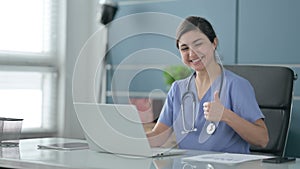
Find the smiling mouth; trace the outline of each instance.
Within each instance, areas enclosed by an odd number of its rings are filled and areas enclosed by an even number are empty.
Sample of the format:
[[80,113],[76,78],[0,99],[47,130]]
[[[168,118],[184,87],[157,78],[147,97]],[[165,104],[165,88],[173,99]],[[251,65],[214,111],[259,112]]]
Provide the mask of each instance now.
[[196,59],[191,60],[189,61],[193,63],[197,62],[202,61],[202,59],[206,56],[202,56]]

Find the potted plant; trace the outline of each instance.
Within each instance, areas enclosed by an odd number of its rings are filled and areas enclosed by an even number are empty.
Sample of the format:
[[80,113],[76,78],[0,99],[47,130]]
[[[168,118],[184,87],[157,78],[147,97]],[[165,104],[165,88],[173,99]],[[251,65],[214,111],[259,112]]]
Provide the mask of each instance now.
[[179,80],[187,77],[190,76],[191,72],[192,72],[190,68],[186,66],[182,65],[172,65],[165,68],[163,74],[164,79],[167,86],[167,90],[169,90],[172,84],[175,80]]

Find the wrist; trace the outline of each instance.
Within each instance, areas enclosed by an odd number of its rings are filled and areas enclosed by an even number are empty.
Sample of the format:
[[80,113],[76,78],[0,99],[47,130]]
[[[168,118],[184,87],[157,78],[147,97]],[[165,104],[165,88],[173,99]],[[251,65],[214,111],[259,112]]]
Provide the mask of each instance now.
[[222,121],[226,123],[230,122],[230,118],[231,120],[230,115],[232,112],[231,110],[224,108],[223,113],[221,120]]

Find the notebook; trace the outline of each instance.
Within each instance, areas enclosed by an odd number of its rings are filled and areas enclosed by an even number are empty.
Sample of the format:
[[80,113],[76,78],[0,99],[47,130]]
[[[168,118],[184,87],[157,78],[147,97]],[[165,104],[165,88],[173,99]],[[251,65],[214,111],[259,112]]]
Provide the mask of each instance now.
[[173,155],[177,155],[182,154],[187,151],[179,149],[159,148],[151,148],[145,133],[138,111],[134,105],[126,104],[107,104],[85,103],[74,103],[75,108],[77,116],[83,130],[90,149],[99,152],[128,155],[135,156],[148,157],[152,157]]

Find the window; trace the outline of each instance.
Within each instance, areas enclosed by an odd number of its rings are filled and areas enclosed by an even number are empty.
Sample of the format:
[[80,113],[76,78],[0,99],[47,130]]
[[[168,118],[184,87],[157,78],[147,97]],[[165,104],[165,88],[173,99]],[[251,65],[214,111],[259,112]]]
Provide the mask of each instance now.
[[[23,69],[18,71],[19,67],[6,67],[5,70],[0,71],[0,102],[1,104],[0,115],[5,117],[16,118],[24,118],[23,128],[27,129],[45,128],[49,127],[45,122],[50,120],[48,119],[43,120],[45,115],[55,112],[53,109],[53,100],[55,100],[55,90],[56,86],[52,83],[56,81],[56,75],[54,70],[43,68],[39,68],[39,70],[35,70],[31,67],[23,67]],[[52,91],[51,93],[48,91]]]
[[65,18],[59,16],[61,8],[59,8],[63,1],[55,0],[0,0],[0,19],[1,23],[0,32],[0,101],[0,117],[23,118],[23,126],[22,133],[26,133],[51,131],[52,132],[56,130],[57,106],[57,91],[59,82],[58,75],[59,70],[58,68],[62,61],[58,53],[62,53],[59,45],[63,39],[59,39],[59,18]]
[[14,52],[41,53],[39,54],[50,52],[51,48],[51,44],[54,39],[51,36],[54,31],[53,29],[55,25],[52,21],[54,21],[55,13],[52,13],[54,7],[54,1],[48,0],[0,0],[0,18],[1,22],[0,41],[0,51]]

